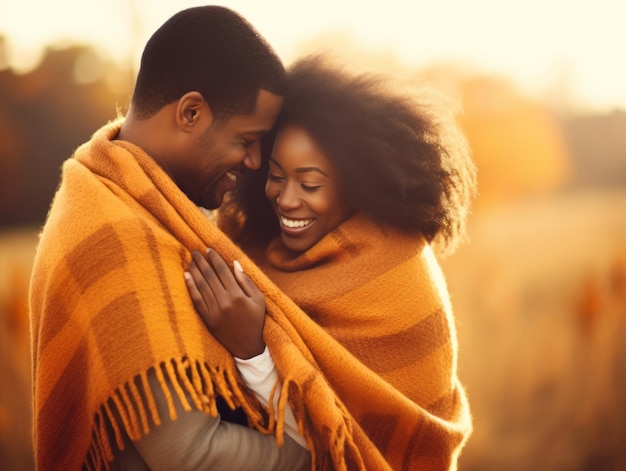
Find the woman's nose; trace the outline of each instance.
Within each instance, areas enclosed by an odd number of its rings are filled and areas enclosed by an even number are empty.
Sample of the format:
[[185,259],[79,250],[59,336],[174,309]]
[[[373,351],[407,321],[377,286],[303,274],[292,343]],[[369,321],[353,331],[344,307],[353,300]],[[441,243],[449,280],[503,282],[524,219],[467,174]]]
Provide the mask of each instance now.
[[301,201],[298,196],[296,191],[294,191],[293,186],[288,184],[280,193],[277,198],[277,202],[278,206],[284,209],[290,209],[300,207]]

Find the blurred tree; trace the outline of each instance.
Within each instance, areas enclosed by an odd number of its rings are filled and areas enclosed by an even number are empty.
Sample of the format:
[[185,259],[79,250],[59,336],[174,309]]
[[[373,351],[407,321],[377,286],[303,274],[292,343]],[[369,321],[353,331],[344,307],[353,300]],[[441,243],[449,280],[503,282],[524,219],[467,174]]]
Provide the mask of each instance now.
[[[486,75],[459,64],[442,64],[419,70],[402,63],[394,54],[387,50],[366,51],[346,34],[335,31],[300,45],[297,55],[321,50],[332,53],[339,62],[359,70],[383,71],[398,76],[405,83],[432,86],[462,105],[461,123],[467,133],[479,171],[479,196],[476,209],[500,201],[553,191],[565,187],[626,185],[626,111],[618,111],[605,116],[563,116],[552,112],[548,104],[531,100],[520,95],[511,80]],[[0,228],[13,225],[38,225],[42,223],[58,182],[62,162],[102,124],[116,117],[118,107],[125,111],[132,89],[133,76],[130,68],[121,68],[86,46],[47,50],[40,65],[30,73],[18,75],[2,66],[4,43],[0,36]]]
[[9,69],[0,71],[0,227],[15,225],[38,225],[43,223],[51,199],[58,184],[62,162],[101,125],[116,117],[117,107],[125,107],[129,100],[131,80],[127,80],[129,87],[124,92],[113,91],[108,83],[108,76],[113,73],[130,75],[99,56],[95,51],[83,46],[74,46],[63,49],[48,49],[38,67],[27,74],[18,75]]
[[570,176],[570,158],[565,142],[564,128],[547,106],[532,101],[521,96],[509,81],[493,77],[473,77],[461,83],[464,112],[460,119],[466,131],[479,168],[480,204],[488,204],[497,201],[551,191],[562,186]]
[[431,67],[418,73],[416,79],[434,84],[446,94],[462,102],[461,122],[467,134],[479,171],[479,196],[476,207],[479,208],[514,198],[544,194],[564,189],[577,190],[584,188],[626,187],[626,110],[615,110],[607,114],[570,114],[555,111],[551,103],[527,99],[517,91],[511,79],[491,76],[465,70],[458,65],[448,64]]

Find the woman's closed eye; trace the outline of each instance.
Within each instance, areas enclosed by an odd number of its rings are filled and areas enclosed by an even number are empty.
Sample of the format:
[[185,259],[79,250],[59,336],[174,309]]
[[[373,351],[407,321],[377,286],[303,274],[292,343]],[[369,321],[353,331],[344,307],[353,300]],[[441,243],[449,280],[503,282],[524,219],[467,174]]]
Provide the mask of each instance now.
[[273,173],[269,173],[267,177],[267,180],[271,182],[274,182],[281,183],[285,181],[285,177],[279,174]]
[[317,185],[302,183],[301,185],[302,189],[306,191],[307,192],[313,192],[317,190],[323,186],[321,185]]

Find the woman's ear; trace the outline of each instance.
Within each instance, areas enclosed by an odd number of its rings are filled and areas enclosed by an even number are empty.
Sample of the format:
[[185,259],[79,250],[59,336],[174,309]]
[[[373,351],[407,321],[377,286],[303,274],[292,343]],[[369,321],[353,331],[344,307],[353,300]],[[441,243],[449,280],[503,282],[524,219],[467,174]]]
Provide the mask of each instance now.
[[184,131],[189,132],[201,121],[208,123],[202,128],[205,129],[213,122],[213,116],[211,111],[201,93],[193,91],[185,94],[179,99],[176,109],[176,123],[179,128]]

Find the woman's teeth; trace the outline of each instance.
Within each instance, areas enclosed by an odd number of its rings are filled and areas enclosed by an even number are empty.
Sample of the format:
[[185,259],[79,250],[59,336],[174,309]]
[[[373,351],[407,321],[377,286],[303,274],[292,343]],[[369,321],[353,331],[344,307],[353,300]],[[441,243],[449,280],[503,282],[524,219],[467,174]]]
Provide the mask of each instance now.
[[290,228],[299,228],[307,226],[314,221],[312,220],[314,219],[294,220],[288,219],[282,216],[280,218],[282,224],[287,227]]
[[234,173],[230,172],[226,172],[226,176],[231,180],[236,183],[237,177]]

